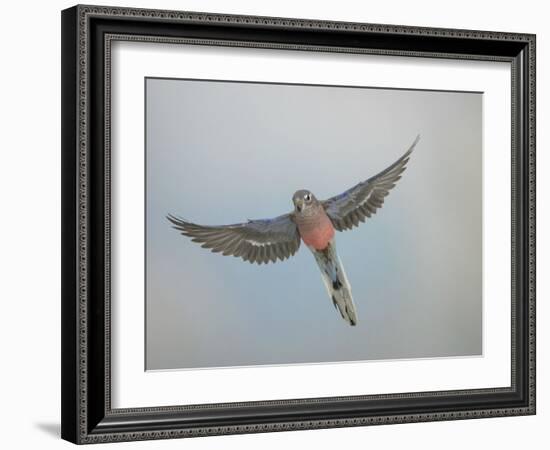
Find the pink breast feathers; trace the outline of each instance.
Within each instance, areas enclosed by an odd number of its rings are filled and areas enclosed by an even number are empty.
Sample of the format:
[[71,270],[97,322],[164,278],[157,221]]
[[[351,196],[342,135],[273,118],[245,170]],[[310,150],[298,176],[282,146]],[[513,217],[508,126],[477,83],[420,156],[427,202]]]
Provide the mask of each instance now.
[[314,221],[302,224],[297,224],[303,241],[307,245],[317,250],[324,250],[328,245],[335,233],[334,228],[330,220],[326,214],[319,214]]

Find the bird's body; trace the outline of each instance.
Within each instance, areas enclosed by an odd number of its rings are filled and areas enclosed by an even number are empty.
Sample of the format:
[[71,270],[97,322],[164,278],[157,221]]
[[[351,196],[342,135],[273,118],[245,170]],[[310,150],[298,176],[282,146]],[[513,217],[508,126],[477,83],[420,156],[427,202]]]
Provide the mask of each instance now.
[[312,252],[321,272],[322,278],[328,293],[334,305],[339,311],[342,317],[353,327],[357,321],[355,307],[351,293],[351,288],[340,260],[336,252],[335,235],[335,229],[321,202],[318,201],[312,193],[306,190],[301,190],[294,193],[293,200],[296,207],[294,219],[302,240]]
[[418,141],[418,136],[406,153],[394,163],[378,174],[356,185],[341,194],[323,201],[318,201],[314,194],[307,190],[297,190],[293,196],[294,211],[271,219],[255,220],[231,225],[213,226],[202,226],[171,216],[167,216],[175,228],[202,246],[223,254],[239,257],[246,261],[259,264],[283,260],[295,254],[299,248],[301,240],[310,249],[321,271],[323,282],[334,305],[346,321],[353,326],[357,324],[357,315],[351,292],[351,288],[341,262],[336,252],[335,231],[342,231],[353,228],[376,212],[382,205],[385,197],[401,177],[411,153]]
[[308,247],[311,247],[316,250],[325,250],[334,236],[335,232],[334,227],[321,204],[319,202],[315,207],[295,215],[295,221],[302,240]]

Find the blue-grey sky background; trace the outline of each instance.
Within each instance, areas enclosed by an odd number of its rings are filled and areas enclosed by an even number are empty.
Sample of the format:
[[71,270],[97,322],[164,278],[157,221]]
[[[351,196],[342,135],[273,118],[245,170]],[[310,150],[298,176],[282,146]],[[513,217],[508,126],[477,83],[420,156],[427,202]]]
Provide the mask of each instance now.
[[[468,93],[160,79],[147,78],[146,91],[146,370],[477,355],[482,354],[482,93]],[[318,267],[306,246],[288,261],[258,266],[233,257],[211,253],[175,231],[165,218],[168,212],[200,224],[225,224],[275,216],[292,210],[292,193],[301,188],[311,189],[320,200],[339,193],[390,165],[409,147],[418,133],[422,136],[404,174],[376,214],[359,227],[336,235],[338,251],[350,282],[358,314],[358,326],[350,327],[333,307],[322,282]]]

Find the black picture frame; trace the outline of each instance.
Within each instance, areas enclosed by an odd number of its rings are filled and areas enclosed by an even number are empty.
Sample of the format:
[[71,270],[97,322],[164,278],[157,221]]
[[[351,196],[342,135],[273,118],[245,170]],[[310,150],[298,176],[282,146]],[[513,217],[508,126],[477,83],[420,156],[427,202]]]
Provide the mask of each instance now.
[[[79,5],[62,11],[62,437],[77,444],[244,433],[535,414],[535,35],[525,34],[263,17],[227,15]],[[511,386],[486,389],[300,399],[239,403],[122,409],[112,409],[110,397],[110,212],[109,83],[110,43],[116,39],[165,42],[192,41],[205,45],[227,45],[325,52],[342,52],[511,62],[512,71],[512,173],[512,211],[512,293]]]

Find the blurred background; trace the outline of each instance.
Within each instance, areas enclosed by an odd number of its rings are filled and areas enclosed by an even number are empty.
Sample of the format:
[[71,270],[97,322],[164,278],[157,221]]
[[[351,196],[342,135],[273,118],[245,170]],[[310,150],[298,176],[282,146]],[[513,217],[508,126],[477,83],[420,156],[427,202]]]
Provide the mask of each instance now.
[[[471,93],[156,79],[146,79],[146,362],[147,370],[480,355],[482,351],[482,93]],[[217,225],[271,217],[293,210],[291,195],[300,188],[310,189],[320,199],[328,198],[383,170],[405,152],[418,134],[422,135],[404,174],[377,213],[356,229],[336,234],[338,251],[350,282],[358,314],[358,326],[350,327],[334,308],[322,282],[316,263],[305,245],[288,261],[259,266],[209,252],[172,229],[165,217],[170,213],[200,224]]]

